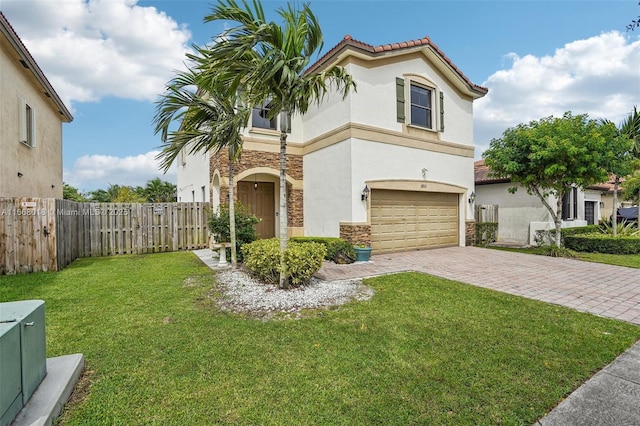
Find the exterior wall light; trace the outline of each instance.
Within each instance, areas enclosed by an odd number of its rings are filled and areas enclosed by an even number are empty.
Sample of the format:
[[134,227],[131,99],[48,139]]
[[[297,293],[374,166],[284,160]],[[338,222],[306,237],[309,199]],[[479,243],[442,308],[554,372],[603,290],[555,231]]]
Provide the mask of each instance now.
[[471,193],[468,200],[469,204],[473,204],[475,202],[476,196],[475,192],[471,191],[473,192]]
[[366,184],[361,194],[361,199],[362,201],[366,201],[368,198],[370,191],[370,190]]

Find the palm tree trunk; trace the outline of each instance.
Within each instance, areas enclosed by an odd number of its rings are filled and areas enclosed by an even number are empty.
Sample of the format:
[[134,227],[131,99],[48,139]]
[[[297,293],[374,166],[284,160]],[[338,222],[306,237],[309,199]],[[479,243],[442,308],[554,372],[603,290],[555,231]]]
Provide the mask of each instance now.
[[612,225],[612,229],[613,237],[617,237],[617,215],[618,193],[618,188],[619,180],[618,176],[616,176],[614,182],[613,204]]
[[286,173],[286,147],[287,134],[286,132],[288,124],[287,121],[288,114],[284,111],[281,115],[280,152],[280,193],[279,220],[280,254],[280,268],[279,287],[284,288],[288,287],[287,282],[287,271],[284,254],[287,247],[288,225],[287,202]]
[[234,178],[234,165],[235,159],[231,147],[229,147],[229,213],[230,227],[231,259],[231,265],[234,270],[237,266],[236,234],[235,213],[234,195],[235,191]]

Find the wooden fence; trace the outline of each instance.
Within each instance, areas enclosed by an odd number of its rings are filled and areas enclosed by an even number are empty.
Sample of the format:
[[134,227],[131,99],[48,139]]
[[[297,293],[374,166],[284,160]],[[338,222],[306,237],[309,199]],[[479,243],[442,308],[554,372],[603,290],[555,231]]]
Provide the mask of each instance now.
[[208,247],[208,223],[209,203],[169,203],[147,204],[107,203],[80,203],[64,200],[29,198],[0,199],[0,274],[7,274],[40,271],[60,270],[77,258],[189,250]]
[[499,223],[498,216],[498,205],[476,205],[475,210],[475,221],[479,223],[491,222],[495,223]]

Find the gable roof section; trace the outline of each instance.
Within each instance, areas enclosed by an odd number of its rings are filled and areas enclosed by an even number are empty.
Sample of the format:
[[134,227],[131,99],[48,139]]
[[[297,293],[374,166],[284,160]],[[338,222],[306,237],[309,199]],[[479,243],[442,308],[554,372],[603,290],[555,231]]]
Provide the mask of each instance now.
[[32,73],[34,78],[39,84],[43,90],[43,95],[51,100],[52,104],[62,117],[61,120],[65,122],[71,122],[73,117],[42,71],[2,12],[0,10],[0,33],[8,40],[9,44],[14,50],[18,59],[24,68]]
[[421,52],[432,61],[434,65],[450,79],[459,90],[475,99],[480,98],[487,94],[488,89],[471,82],[436,45],[426,35],[425,38],[396,43],[375,46],[353,39],[350,35],[346,35],[341,41],[307,69],[307,72],[316,71],[337,63],[349,56],[355,56],[371,60],[379,58],[401,55],[416,52]]

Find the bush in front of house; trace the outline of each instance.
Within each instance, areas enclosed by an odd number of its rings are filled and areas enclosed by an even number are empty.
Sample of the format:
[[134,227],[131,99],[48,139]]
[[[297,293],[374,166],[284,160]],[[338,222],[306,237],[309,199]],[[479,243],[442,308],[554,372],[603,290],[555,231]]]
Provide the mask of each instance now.
[[476,246],[485,246],[492,243],[496,242],[497,239],[498,223],[494,222],[476,222]]
[[[287,270],[287,281],[289,285],[297,286],[306,284],[320,268],[327,250],[323,244],[308,242],[299,242],[291,241],[284,253]],[[276,238],[259,240],[243,246],[244,264],[248,271],[265,283],[275,285],[279,284],[280,268],[280,241]]]
[[640,254],[640,237],[636,236],[621,236],[615,237],[601,233],[593,233],[589,234],[582,234],[566,236],[563,241],[566,247],[572,250],[580,252],[593,252],[611,254],[619,254],[623,255],[632,254]]
[[[239,203],[235,203],[236,244],[239,260],[242,260],[242,253],[241,249],[243,245],[255,241],[257,237],[255,225],[261,220],[252,214],[248,208]],[[215,237],[217,242],[230,242],[230,225],[229,204],[221,204],[218,210],[215,214],[211,214],[208,223],[210,231]]]
[[[561,229],[561,244],[564,244],[564,239],[566,236],[573,235],[595,233],[599,231],[600,227],[597,225],[587,225],[587,226],[564,228]],[[539,230],[535,231],[534,241],[538,247],[555,244],[555,237],[556,229],[551,229],[549,230]]]
[[314,274],[321,268],[323,260],[326,254],[326,247],[319,243],[310,242],[306,243],[302,243],[290,242],[284,253],[285,263],[287,265],[288,277],[291,285],[296,286],[307,284]]
[[345,264],[354,263],[356,256],[352,244],[342,238],[334,237],[322,237],[306,236],[304,237],[292,237],[290,241],[295,242],[311,242],[323,244],[326,248],[326,252],[325,259],[339,264]]

